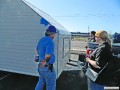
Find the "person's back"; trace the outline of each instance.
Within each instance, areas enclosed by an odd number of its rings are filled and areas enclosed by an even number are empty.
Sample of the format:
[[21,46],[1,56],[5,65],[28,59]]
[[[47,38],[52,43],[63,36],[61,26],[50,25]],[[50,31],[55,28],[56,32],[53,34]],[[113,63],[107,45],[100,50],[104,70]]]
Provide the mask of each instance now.
[[[47,52],[49,51],[45,51],[47,50],[46,48],[48,47],[49,48],[49,46],[48,45],[52,46],[50,48],[52,49],[49,49],[50,51],[49,52],[54,52],[54,44],[52,40],[49,36],[44,36],[46,37],[41,38],[38,44],[39,48],[38,49],[39,52],[38,53],[40,57],[39,58],[39,62],[44,59],[46,52]],[[55,60],[55,57],[53,53],[50,53],[52,58],[51,60],[50,59],[48,63],[53,62],[54,64],[54,60],[52,60],[54,58]]]
[[49,26],[48,29],[46,29],[45,37],[41,38],[38,43],[37,48],[37,50],[39,57],[38,61],[37,59],[38,63],[38,68],[37,70],[39,74],[39,80],[35,88],[35,90],[43,90],[43,87],[46,82],[46,89],[49,90],[56,90],[56,75],[55,70],[53,66],[53,65],[55,61],[54,48],[54,44],[52,40],[53,38],[54,40],[55,35],[57,32],[56,33],[56,28],[53,26]]

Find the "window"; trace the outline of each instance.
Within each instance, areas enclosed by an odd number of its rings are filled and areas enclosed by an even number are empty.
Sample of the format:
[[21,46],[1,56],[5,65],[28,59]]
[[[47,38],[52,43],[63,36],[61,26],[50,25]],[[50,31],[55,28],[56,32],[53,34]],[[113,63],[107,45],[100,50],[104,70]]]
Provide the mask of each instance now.
[[67,38],[63,38],[63,59],[70,51],[70,38],[69,37]]

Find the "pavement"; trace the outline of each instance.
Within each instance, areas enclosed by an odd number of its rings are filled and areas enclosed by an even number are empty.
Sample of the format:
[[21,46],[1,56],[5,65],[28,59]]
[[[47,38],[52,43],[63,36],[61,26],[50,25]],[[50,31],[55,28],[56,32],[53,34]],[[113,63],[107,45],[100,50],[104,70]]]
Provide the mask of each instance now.
[[[77,67],[77,62],[73,61],[68,62],[71,64],[67,64],[64,70],[61,74],[59,78],[57,80],[57,85],[56,90],[87,90],[87,79],[83,72],[80,70],[81,69]],[[38,77],[36,77],[25,75],[15,73],[11,73],[5,72],[0,71],[0,90],[34,90],[35,87],[38,80]],[[116,87],[111,86],[113,87],[105,87],[105,90],[119,90],[119,87],[114,86]],[[44,90],[46,89],[44,86]]]
[[[7,73],[4,75],[3,76],[6,76],[7,74],[7,77],[1,79],[0,82],[0,90],[34,90],[36,84],[38,80],[38,77],[35,77],[26,75],[11,73]],[[61,75],[57,80],[57,90],[87,90],[86,77],[80,77],[81,74],[79,73],[81,73],[80,70],[74,70],[70,71],[63,71]],[[3,73],[5,72],[0,72],[0,74]],[[0,76],[2,77],[2,75]],[[45,90],[45,86],[44,89]]]
[[57,81],[57,90],[87,90],[87,80],[85,76],[84,77],[84,73],[79,70],[74,70],[70,71],[63,71],[63,72],[60,77]]
[[[67,63],[65,68],[58,79],[57,80],[57,85],[56,89],[59,90],[87,90],[87,81],[85,76],[83,72],[82,73],[79,67],[78,69],[78,62],[77,64],[78,59],[78,55],[74,56],[76,55],[71,55],[71,58],[70,62]],[[14,73],[4,72],[0,71],[0,90],[34,90],[35,87],[38,80],[38,77],[36,77],[25,75]],[[74,60],[71,59],[73,59],[74,57]],[[44,89],[45,90],[45,86]]]

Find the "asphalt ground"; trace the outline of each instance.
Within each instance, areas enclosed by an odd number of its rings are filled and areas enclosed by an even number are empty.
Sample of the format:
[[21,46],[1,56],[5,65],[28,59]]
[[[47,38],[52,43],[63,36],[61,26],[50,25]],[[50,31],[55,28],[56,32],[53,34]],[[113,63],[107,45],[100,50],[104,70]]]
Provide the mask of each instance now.
[[[7,77],[2,78],[0,81],[0,90],[34,90],[35,85],[37,81],[37,77],[33,77],[25,75],[18,74],[12,73],[8,73],[4,74],[5,77],[7,74]],[[0,75],[2,73],[3,74],[4,72],[1,72]]]
[[[38,77],[35,77],[26,75],[11,73],[0,72],[0,74],[3,74],[4,73],[3,77],[4,76],[7,75],[7,77],[1,79],[0,82],[0,90],[34,90],[36,84],[38,80]],[[80,76],[81,74],[80,70],[75,70],[71,71],[63,71],[61,75],[57,80],[57,90],[87,90],[86,77],[83,76],[83,77]],[[2,78],[2,75],[0,75],[1,76]],[[44,89],[45,90],[45,86]]]
[[[13,73],[0,72],[0,90],[34,90],[35,87],[38,80],[38,77],[34,77],[32,76],[19,74]],[[82,71],[78,70],[71,70],[69,71],[63,71],[60,76],[57,80],[57,83],[56,90],[87,90],[87,81],[86,77]],[[117,86],[109,86],[105,87],[105,90],[119,90],[119,87]],[[44,89],[45,90],[46,90],[45,86]]]

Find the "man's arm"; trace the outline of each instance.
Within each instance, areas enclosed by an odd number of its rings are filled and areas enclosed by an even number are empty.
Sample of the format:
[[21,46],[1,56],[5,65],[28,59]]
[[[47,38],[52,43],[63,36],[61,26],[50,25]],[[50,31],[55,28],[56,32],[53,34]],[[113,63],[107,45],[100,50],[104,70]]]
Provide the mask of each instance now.
[[38,48],[36,51],[38,55]]
[[102,68],[98,66],[96,61],[94,61],[87,57],[86,60],[86,62],[90,63],[93,67],[101,69],[99,68]]
[[51,55],[50,54],[46,54],[45,57],[45,61],[48,62],[49,62],[50,58],[51,60]]
[[51,58],[50,54],[46,54],[45,57],[45,58],[41,63],[41,67],[44,67],[45,66],[48,61],[49,63],[49,61]]
[[[39,60],[39,56],[35,56],[35,60],[33,61],[38,62]],[[38,48],[36,51],[38,55]]]

